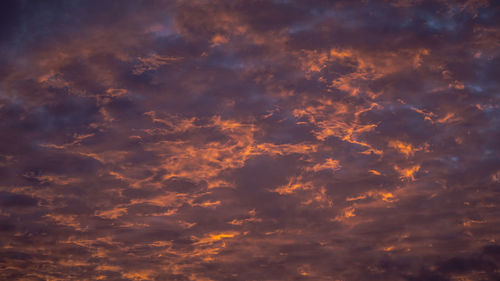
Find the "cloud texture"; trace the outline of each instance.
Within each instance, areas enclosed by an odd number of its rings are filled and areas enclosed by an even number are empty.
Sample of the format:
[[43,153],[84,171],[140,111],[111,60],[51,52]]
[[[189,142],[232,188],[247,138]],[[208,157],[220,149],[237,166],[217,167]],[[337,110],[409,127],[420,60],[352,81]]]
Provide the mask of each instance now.
[[323,0],[61,1],[1,1],[0,39],[0,280],[243,280],[427,280],[500,280],[500,7],[497,1],[447,1],[403,0],[329,1]]

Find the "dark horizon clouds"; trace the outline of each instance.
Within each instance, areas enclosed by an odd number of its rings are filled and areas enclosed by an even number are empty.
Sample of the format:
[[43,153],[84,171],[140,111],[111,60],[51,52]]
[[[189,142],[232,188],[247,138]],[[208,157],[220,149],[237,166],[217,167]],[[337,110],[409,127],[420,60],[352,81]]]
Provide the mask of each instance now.
[[33,1],[1,1],[0,14],[0,280],[245,280],[385,280],[431,281],[500,280],[500,66],[500,7],[497,1],[477,0],[459,1],[391,0],[341,1],[311,0]]

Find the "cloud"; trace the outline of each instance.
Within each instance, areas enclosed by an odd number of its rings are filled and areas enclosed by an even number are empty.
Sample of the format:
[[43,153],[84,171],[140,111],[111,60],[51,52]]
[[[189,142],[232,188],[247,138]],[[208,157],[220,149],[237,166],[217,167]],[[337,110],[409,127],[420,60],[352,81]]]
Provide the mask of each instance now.
[[0,280],[428,280],[498,280],[499,225],[498,212],[499,155],[498,6],[494,1],[367,1],[363,2],[310,0],[277,1],[62,1],[48,2],[2,1],[0,22],[0,239]]

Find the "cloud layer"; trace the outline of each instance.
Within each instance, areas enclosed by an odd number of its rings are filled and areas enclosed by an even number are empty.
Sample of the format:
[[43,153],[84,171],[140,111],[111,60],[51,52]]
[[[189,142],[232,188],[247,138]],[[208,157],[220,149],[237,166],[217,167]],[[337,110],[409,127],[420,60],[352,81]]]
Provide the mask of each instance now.
[[500,80],[500,6],[494,1],[426,1],[422,0],[376,1],[271,0],[119,1],[2,1],[0,32],[0,274],[2,280],[354,280],[500,280]]

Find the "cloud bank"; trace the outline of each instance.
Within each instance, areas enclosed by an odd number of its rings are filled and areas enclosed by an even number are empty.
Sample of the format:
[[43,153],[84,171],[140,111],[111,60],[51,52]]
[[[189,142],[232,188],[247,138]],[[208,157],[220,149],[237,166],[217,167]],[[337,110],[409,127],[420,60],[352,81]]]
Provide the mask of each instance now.
[[500,7],[496,1],[440,1],[410,0],[326,1],[322,0],[62,1],[2,1],[0,37],[0,280],[318,280],[445,280],[500,280],[500,80]]

